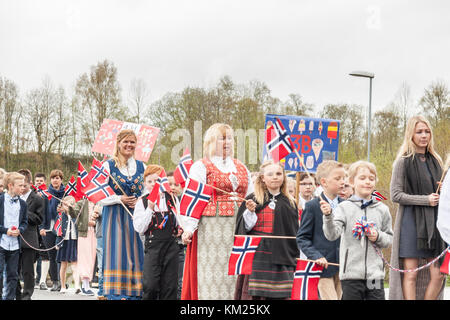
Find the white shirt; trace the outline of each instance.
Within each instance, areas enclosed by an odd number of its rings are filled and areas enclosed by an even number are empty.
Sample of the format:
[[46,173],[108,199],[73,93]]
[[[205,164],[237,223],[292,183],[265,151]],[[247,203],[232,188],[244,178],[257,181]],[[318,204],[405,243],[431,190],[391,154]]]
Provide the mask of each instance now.
[[[123,175],[128,176],[134,176],[136,173],[137,168],[136,161],[133,156],[127,160],[127,165],[120,168],[119,169],[119,170]],[[120,201],[121,195],[116,194],[106,198],[98,202],[99,205],[103,207],[103,206],[107,206],[111,205],[120,204],[121,200]],[[110,172],[110,168],[109,163],[108,161],[105,161],[101,167],[109,172]],[[109,182],[109,175],[106,181],[107,182]],[[144,163],[144,171],[146,167]]]
[[20,196],[20,198],[26,202],[28,198],[31,193],[31,189],[25,194]]
[[437,227],[440,233],[442,238],[446,243],[450,243],[450,170],[446,175],[445,179],[443,180],[442,185],[440,189],[441,190],[439,202],[437,223]]
[[[222,157],[213,156],[210,159],[212,163],[216,166],[218,170],[224,173],[237,173],[237,169],[232,158],[228,156],[224,161]],[[206,167],[201,160],[197,160],[191,167],[189,173],[189,177],[201,183],[206,184],[206,180],[207,171]],[[192,233],[197,229],[199,221],[200,220],[192,217],[187,217],[182,215],[180,218],[180,222],[183,229],[185,231]],[[246,168],[248,175],[248,184],[246,196],[255,191],[249,170]]]
[[[165,212],[169,211],[167,205],[164,193],[160,194],[160,198],[159,207],[155,202],[154,210],[151,210],[149,205],[145,210],[142,196],[137,202],[134,210],[133,217],[133,224],[135,231],[142,235],[143,235],[148,228],[151,221],[152,217],[155,212]],[[178,214],[179,211],[179,203],[178,199],[174,196],[175,201],[176,205],[176,210]]]

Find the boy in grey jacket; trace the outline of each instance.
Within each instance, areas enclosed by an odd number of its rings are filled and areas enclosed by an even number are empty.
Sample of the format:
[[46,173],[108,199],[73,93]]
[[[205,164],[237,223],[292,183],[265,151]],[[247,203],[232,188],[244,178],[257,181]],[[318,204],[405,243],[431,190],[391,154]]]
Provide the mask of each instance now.
[[[323,213],[323,230],[326,238],[331,241],[341,237],[340,250],[340,266],[339,275],[343,291],[342,300],[384,300],[384,278],[385,274],[383,261],[377,254],[373,246],[380,248],[388,248],[392,243],[393,234],[392,227],[392,220],[390,212],[386,205],[373,199],[371,194],[374,190],[376,181],[376,168],[374,164],[364,161],[359,161],[352,164],[349,169],[349,179],[354,188],[355,194],[349,200],[342,202],[333,212],[327,202],[321,200],[321,209]],[[366,229],[358,228],[357,222],[368,225]]]

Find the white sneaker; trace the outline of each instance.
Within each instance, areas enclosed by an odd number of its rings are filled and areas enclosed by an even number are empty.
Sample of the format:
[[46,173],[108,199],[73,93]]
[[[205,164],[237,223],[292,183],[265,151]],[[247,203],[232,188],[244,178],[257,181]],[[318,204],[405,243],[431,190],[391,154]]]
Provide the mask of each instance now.
[[61,288],[61,290],[59,291],[62,295],[63,294],[67,292],[67,289],[65,288]]

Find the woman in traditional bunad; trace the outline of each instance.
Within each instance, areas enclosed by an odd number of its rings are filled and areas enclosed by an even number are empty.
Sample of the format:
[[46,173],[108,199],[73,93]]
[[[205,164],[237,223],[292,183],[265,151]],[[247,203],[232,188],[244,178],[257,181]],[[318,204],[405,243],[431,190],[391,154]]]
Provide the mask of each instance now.
[[[233,299],[236,277],[228,275],[228,260],[233,244],[233,239],[235,224],[235,214],[239,204],[227,194],[220,191],[216,191],[199,220],[192,217],[181,216],[180,221],[184,231],[182,237],[184,242],[189,244],[187,250],[184,271],[182,293],[182,299],[201,300]],[[216,123],[206,131],[204,143],[204,158],[195,162],[190,169],[189,178],[204,184],[208,184],[227,192],[235,192],[240,199],[253,192],[253,185],[249,171],[243,163],[233,158],[234,148],[234,132],[228,124]]]
[[109,171],[108,184],[114,190],[116,194],[102,200],[98,204],[103,205],[102,218],[103,246],[103,291],[106,298],[111,300],[142,299],[142,278],[144,255],[143,244],[138,234],[134,229],[131,215],[138,199],[144,189],[143,177],[145,169],[144,163],[135,159],[134,155],[137,142],[136,134],[131,130],[123,130],[117,135],[114,157],[103,164],[103,168]]
[[[445,249],[445,244],[441,237],[436,225],[439,200],[439,194],[436,193],[438,182],[442,175],[442,158],[434,151],[432,128],[427,119],[422,116],[413,116],[407,123],[404,140],[393,166],[391,185],[391,197],[393,202],[399,204],[394,227],[394,234],[391,258],[391,264],[394,268],[405,269],[415,269],[433,260]],[[443,299],[444,278],[439,269],[439,261],[429,266],[429,267],[416,272],[408,272],[402,273],[391,269],[389,279],[390,285],[389,300],[423,300]]]
[[[298,220],[298,210],[293,197],[289,194],[287,186],[288,182],[283,166],[268,159],[261,167],[259,175],[255,182],[255,193],[249,195],[246,202],[242,203],[237,215],[236,228],[236,234],[247,235],[260,235],[268,238],[262,238],[255,253],[251,275],[240,275],[236,285],[235,300],[290,299],[291,295],[295,268],[299,252],[295,238],[299,227]],[[292,239],[270,238],[271,236],[286,237],[292,237]]]

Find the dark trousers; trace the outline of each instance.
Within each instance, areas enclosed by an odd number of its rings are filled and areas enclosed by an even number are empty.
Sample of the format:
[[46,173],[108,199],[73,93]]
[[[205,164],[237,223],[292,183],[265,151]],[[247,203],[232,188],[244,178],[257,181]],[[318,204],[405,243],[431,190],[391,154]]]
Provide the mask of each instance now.
[[[57,281],[59,281],[59,277],[58,266],[56,259],[57,253],[57,249],[53,249],[48,251],[49,263],[49,271],[50,277],[53,283]],[[56,235],[52,232],[46,232],[46,236],[42,237],[42,239],[46,248],[50,248],[55,246],[56,242]]]
[[144,261],[143,280],[143,300],[177,300],[179,254],[179,246],[174,238],[168,241],[146,240]]
[[178,276],[178,280],[177,299],[179,300],[181,299],[182,287],[183,278],[184,268],[185,257],[186,247],[185,245],[178,243],[179,251],[179,255]]
[[342,292],[342,300],[385,300],[384,284],[382,280],[341,280]]
[[33,295],[35,282],[34,264],[36,257],[36,253],[34,249],[29,248],[25,248],[21,250],[21,269],[22,271],[23,283],[22,300],[31,300],[31,296]]
[[4,291],[2,296],[3,300],[14,300],[16,296],[16,290],[18,279],[19,255],[19,250],[14,250],[12,251],[6,250],[0,247],[0,281],[2,289],[3,287],[3,273],[6,269],[6,286],[3,291]]

